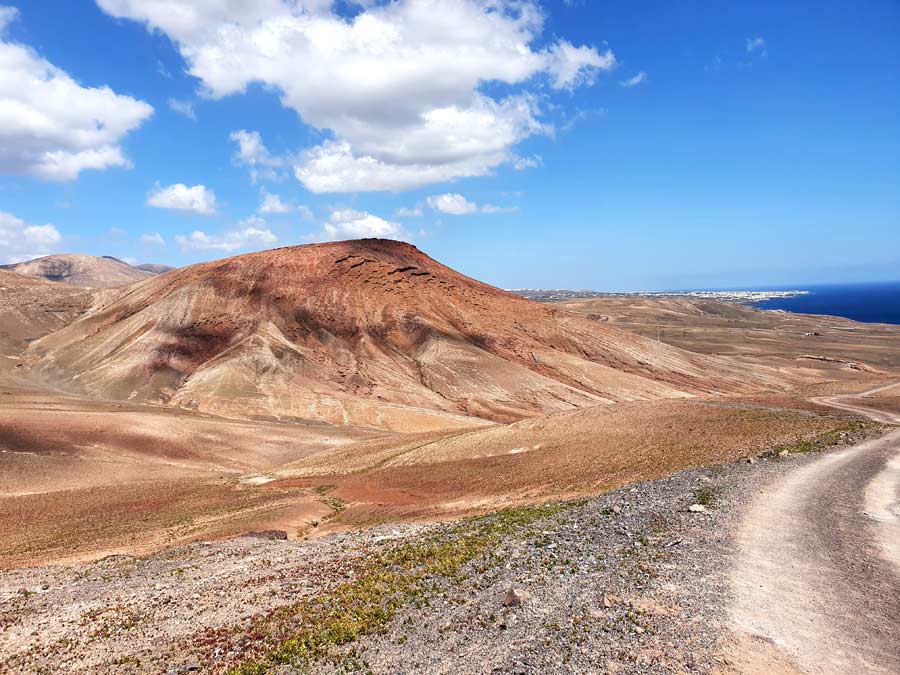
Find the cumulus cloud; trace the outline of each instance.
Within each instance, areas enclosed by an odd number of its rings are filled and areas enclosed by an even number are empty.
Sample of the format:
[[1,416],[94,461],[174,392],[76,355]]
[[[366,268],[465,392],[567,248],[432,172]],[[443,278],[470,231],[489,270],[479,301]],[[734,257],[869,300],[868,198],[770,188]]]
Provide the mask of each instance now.
[[216,211],[216,198],[214,192],[203,185],[189,187],[182,183],[177,183],[164,188],[157,183],[147,200],[147,204],[154,207],[175,210],[187,211],[203,215],[213,215]]
[[131,166],[120,145],[121,140],[151,115],[154,108],[129,96],[115,94],[109,87],[82,87],[64,71],[40,57],[29,47],[3,39],[6,26],[19,14],[15,8],[0,7],[0,173],[29,175],[48,181],[68,181],[76,179],[81,171]]
[[238,144],[238,148],[234,159],[239,163],[248,166],[279,166],[283,161],[279,158],[271,156],[268,150],[264,144],[259,133],[255,131],[240,130],[230,133],[230,139]]
[[156,232],[154,233],[145,233],[141,235],[139,242],[144,245],[165,246],[165,239],[160,233]]
[[645,71],[641,71],[630,78],[627,79],[620,82],[620,86],[627,88],[632,88],[646,81],[647,79],[647,75]]
[[296,178],[311,192],[403,191],[441,182],[449,181],[459,177],[471,177],[488,175],[494,167],[506,161],[505,154],[481,155],[460,161],[434,165],[422,163],[404,165],[382,161],[373,156],[356,156],[349,143],[336,141],[323,144],[301,154],[300,161],[294,171]]
[[514,157],[512,161],[513,168],[518,171],[520,171],[532,168],[536,168],[542,165],[542,157],[539,155],[535,155],[530,157]]
[[196,116],[194,111],[192,102],[187,100],[182,100],[171,98],[169,98],[167,103],[169,108],[173,111],[182,115],[192,120],[196,120]]
[[10,23],[18,16],[19,12],[17,8],[9,6],[0,6],[0,36],[4,32]]
[[310,221],[314,219],[312,212],[307,206],[283,201],[279,195],[270,193],[263,189],[261,192],[261,201],[257,212],[266,215],[275,215],[293,213],[298,213],[305,219]]
[[[39,257],[53,253],[62,240],[60,233],[54,226],[49,224],[39,225],[30,224],[10,213],[0,211],[0,256],[4,256],[6,263],[14,263]],[[0,13],[0,23],[2,23],[2,13]]]
[[[541,48],[535,46],[543,32],[543,12],[534,0],[398,0],[388,3],[359,2],[360,10],[350,17],[337,13],[328,0],[261,0],[255,3],[184,0],[97,0],[100,7],[113,16],[139,21],[168,35],[177,45],[192,75],[199,79],[205,96],[220,98],[245,91],[254,82],[279,92],[283,105],[296,111],[307,124],[331,134],[329,139],[290,160],[296,177],[312,192],[403,190],[462,177],[485,175],[514,159],[513,146],[528,136],[548,130],[529,88],[541,79],[553,90],[568,90],[592,82],[598,73],[617,65],[612,51],[558,41]],[[256,132],[242,131],[231,136],[240,144],[238,159],[256,172],[280,166],[281,160],[266,153]],[[506,84],[504,98],[489,96],[481,85],[488,83]]]
[[255,247],[265,247],[270,246],[278,241],[277,236],[265,225],[265,221],[257,217],[252,217],[240,223],[237,229],[214,235],[196,229],[187,235],[175,235],[175,242],[184,251],[221,251],[228,252]]
[[445,193],[447,194],[429,196],[426,201],[429,207],[444,214],[455,215],[467,215],[476,213],[493,214],[510,213],[518,211],[518,207],[502,207],[491,204],[485,204],[479,207],[476,203],[470,201],[462,195],[458,193]]
[[612,70],[617,64],[615,57],[611,50],[600,53],[596,48],[584,46],[576,47],[566,41],[562,41],[549,48],[548,53],[547,70],[552,76],[552,85],[558,89],[572,89],[583,84],[591,84],[598,70]]
[[278,169],[286,163],[285,158],[271,155],[258,132],[245,130],[231,132],[230,139],[238,145],[233,159],[236,164],[248,167],[254,183],[261,178],[270,180],[278,177]]
[[347,208],[334,210],[331,214],[328,222],[324,224],[322,231],[307,238],[313,241],[330,241],[348,239],[371,238],[385,238],[405,241],[409,239],[409,235],[400,224],[385,220],[366,211],[359,211]]
[[426,199],[427,204],[433,209],[445,214],[458,215],[464,215],[474,213],[478,211],[478,205],[467,200],[463,195],[456,193],[446,193],[446,194],[430,196]]
[[279,195],[263,192],[260,206],[258,210],[260,214],[283,214],[290,213],[294,208],[292,205],[284,203],[281,199]]
[[395,210],[394,215],[396,217],[408,218],[413,217],[420,217],[424,214],[422,208],[419,204],[414,207],[400,207]]

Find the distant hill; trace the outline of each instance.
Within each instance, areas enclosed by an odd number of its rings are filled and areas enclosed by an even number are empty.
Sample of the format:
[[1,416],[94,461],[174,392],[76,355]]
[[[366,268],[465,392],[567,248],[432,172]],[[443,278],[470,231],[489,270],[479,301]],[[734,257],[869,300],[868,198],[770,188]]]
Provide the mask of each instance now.
[[108,291],[98,291],[36,279],[5,270],[0,270],[0,351],[0,355],[17,355],[30,342],[60,328],[82,315],[94,302],[96,293],[108,293]]
[[154,273],[134,267],[116,258],[109,256],[98,257],[81,254],[56,254],[2,267],[25,276],[82,287],[99,288],[109,288],[127,285],[152,277]]
[[162,274],[175,269],[174,267],[161,264],[146,263],[137,265],[134,267],[137,269],[148,272],[154,275]]
[[103,308],[32,344],[29,353],[45,379],[105,399],[160,402],[236,417],[268,416],[409,431],[446,427],[474,417],[501,422],[617,401],[681,397],[721,391],[755,391],[763,384],[765,369],[749,369],[727,360],[693,354],[493,288],[448,269],[409,244],[382,240],[361,240],[276,249],[184,267],[142,283]]

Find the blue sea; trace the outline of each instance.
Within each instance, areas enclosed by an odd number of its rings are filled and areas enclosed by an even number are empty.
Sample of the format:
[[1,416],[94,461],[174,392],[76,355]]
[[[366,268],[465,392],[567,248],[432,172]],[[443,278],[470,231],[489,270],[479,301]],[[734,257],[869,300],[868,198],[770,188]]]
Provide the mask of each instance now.
[[770,310],[783,310],[797,313],[818,314],[844,317],[858,321],[879,323],[900,324],[900,281],[892,282],[806,286],[795,287],[790,290],[807,290],[809,294],[786,298],[777,298],[764,301],[756,304],[758,308]]

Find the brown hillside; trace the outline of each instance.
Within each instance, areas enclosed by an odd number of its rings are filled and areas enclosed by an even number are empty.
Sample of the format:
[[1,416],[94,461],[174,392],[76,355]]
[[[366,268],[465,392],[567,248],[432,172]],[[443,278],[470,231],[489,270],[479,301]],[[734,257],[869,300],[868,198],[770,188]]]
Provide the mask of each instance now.
[[323,420],[332,423],[420,431],[472,423],[465,418],[505,421],[610,402],[753,390],[784,385],[785,377],[764,369],[749,370],[728,359],[697,355],[507,293],[466,277],[435,261],[410,244],[380,240],[360,240],[282,248],[181,268],[126,289],[116,301],[32,345],[29,353],[35,372],[61,387],[98,397],[167,403],[235,417],[266,416]]
[[146,263],[134,266],[137,269],[156,275],[171,271],[174,267],[162,264]]
[[21,352],[29,342],[56,330],[77,318],[90,307],[94,299],[94,292],[86,289],[56,284],[23,276],[0,268],[0,355],[15,355]]

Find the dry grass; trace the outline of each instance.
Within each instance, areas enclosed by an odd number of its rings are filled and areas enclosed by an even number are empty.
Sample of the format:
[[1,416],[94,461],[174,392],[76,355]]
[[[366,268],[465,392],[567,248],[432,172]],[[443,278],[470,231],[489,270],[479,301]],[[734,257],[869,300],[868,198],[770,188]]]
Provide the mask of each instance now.
[[[496,508],[595,493],[627,483],[658,478],[687,467],[729,461],[777,447],[807,443],[841,428],[847,419],[791,397],[751,399],[687,400],[616,404],[464,432],[454,431],[377,437],[355,430],[217,420],[173,410],[86,403],[49,397],[21,397],[0,407],[4,426],[0,504],[0,567],[89,559],[112,553],[142,553],[192,539],[231,535],[256,528],[277,527],[294,536],[399,519],[437,519],[489,511]],[[259,474],[282,478],[256,487],[248,478]]]
[[[418,438],[419,444],[406,444],[397,452],[373,444],[353,445],[309,458],[320,474],[285,479],[269,484],[273,487],[335,485],[333,493],[349,505],[335,520],[338,524],[359,525],[401,518],[437,518],[484,511],[507,505],[596,493],[625,484],[659,478],[688,467],[727,462],[776,448],[800,444],[847,429],[848,417],[823,411],[803,401],[790,408],[782,398],[774,407],[746,401],[672,401],[601,406],[559,415],[437,438]],[[302,471],[304,460],[292,465],[290,471]],[[329,458],[333,460],[333,471],[328,471]]]
[[[620,327],[688,350],[706,354],[738,356],[766,366],[781,365],[788,368],[806,370],[813,382],[824,380],[858,381],[867,377],[900,372],[900,326],[858,323],[845,318],[770,312],[715,301],[686,298],[620,298],[610,297],[553,303],[570,311],[591,317],[603,324]],[[880,373],[870,373],[848,367],[848,363],[862,364]],[[825,357],[830,360],[802,358],[809,356]]]
[[244,489],[226,481],[194,480],[151,481],[120,486],[112,485],[44,494],[26,495],[0,499],[0,570],[40,563],[73,563],[117,553],[147,553],[164,547],[202,538],[239,535],[243,532],[281,524],[287,515],[297,524],[330,514],[333,510],[313,496],[299,491],[275,491],[256,488]]
[[869,397],[855,398],[850,401],[855,405],[857,405],[875,410],[890,412],[900,414],[900,396],[894,395],[892,396],[882,395]]

